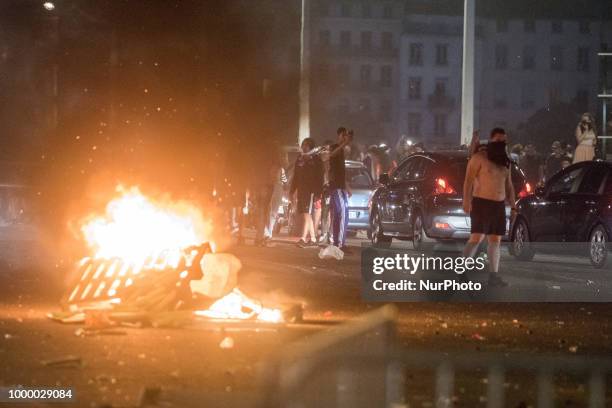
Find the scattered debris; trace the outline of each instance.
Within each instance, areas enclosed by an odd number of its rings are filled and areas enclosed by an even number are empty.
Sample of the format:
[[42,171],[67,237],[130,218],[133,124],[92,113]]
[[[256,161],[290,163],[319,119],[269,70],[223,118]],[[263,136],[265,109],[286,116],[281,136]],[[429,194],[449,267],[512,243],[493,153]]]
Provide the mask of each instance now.
[[328,246],[324,248],[320,251],[318,255],[320,259],[331,259],[342,260],[344,257],[344,252],[339,248],[333,245],[328,245]]
[[97,329],[79,328],[74,332],[75,336],[80,337],[87,337],[101,335],[125,335],[128,333],[124,330],[115,329],[111,328],[103,329]]
[[222,349],[230,349],[234,348],[235,343],[233,338],[228,336],[227,336],[223,338],[224,339],[220,342],[219,347]]
[[68,355],[54,359],[46,360],[41,361],[42,365],[47,367],[68,368],[79,368],[83,366],[82,360],[80,357],[72,355]]
[[486,340],[486,337],[483,336],[478,333],[474,333],[472,336],[473,339],[477,340],[482,341]]

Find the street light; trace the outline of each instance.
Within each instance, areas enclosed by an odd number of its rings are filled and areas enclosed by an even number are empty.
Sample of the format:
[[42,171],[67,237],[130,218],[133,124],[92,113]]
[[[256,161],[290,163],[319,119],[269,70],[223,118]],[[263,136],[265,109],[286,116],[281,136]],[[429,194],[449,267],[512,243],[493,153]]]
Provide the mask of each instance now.
[[55,5],[54,3],[50,1],[47,1],[43,3],[43,5],[44,9],[48,11],[53,11],[55,9]]

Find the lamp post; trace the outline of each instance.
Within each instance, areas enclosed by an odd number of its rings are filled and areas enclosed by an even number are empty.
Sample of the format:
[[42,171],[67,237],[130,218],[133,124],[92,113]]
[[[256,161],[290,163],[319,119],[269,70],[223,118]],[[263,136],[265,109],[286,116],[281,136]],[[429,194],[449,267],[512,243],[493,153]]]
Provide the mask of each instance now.
[[463,39],[462,87],[461,118],[461,144],[469,145],[474,127],[474,59],[475,37],[475,0],[464,0],[464,16]]
[[310,9],[308,0],[301,0],[301,19],[300,42],[300,70],[299,93],[299,118],[298,141],[298,145],[301,145],[301,142],[310,135]]

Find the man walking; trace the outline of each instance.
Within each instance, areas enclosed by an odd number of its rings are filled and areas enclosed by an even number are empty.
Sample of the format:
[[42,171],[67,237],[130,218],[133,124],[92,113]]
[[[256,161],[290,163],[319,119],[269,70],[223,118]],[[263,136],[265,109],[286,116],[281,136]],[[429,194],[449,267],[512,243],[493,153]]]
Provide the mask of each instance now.
[[490,140],[485,150],[481,150],[473,154],[468,163],[463,190],[463,208],[465,213],[470,215],[471,223],[471,234],[463,252],[464,257],[473,257],[480,244],[486,236],[488,241],[489,281],[489,286],[507,286],[506,282],[499,277],[500,245],[502,237],[506,232],[505,201],[511,208],[513,218],[516,214],[515,199],[515,194],[511,179],[510,162],[506,152],[506,132],[500,128],[496,128],[491,131]]
[[344,147],[350,144],[352,140],[352,136],[345,127],[340,127],[337,131],[338,142],[330,146],[329,163],[329,188],[331,217],[333,244],[348,253],[346,246],[346,231],[348,224],[348,198],[350,191],[348,190],[345,175],[345,168]]

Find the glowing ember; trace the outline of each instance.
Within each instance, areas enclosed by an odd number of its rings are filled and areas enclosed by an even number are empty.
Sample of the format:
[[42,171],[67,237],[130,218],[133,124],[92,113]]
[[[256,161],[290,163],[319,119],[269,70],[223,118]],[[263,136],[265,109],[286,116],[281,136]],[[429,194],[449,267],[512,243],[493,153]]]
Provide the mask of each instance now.
[[136,186],[128,189],[118,187],[119,196],[108,203],[105,214],[91,217],[85,221],[81,229],[87,243],[94,252],[96,258],[119,258],[134,265],[142,265],[147,259],[163,257],[169,265],[174,266],[180,257],[181,249],[206,242],[211,230],[211,223],[204,218],[200,210],[187,202],[157,202],[143,195]]
[[264,308],[260,303],[251,299],[242,293],[239,289],[235,288],[232,292],[213,303],[207,310],[199,310],[194,312],[197,316],[201,316],[216,319],[240,319],[238,320],[254,319],[267,322],[276,323],[283,321],[282,311],[275,309]]

